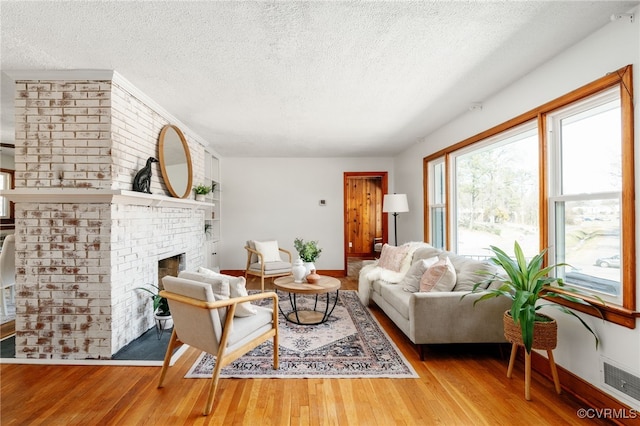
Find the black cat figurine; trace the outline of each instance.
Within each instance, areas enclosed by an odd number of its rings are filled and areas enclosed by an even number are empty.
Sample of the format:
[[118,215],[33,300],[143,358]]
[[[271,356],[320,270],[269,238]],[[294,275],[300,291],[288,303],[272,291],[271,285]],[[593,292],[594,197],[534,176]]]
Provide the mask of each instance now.
[[133,181],[133,191],[147,193],[151,194],[150,188],[152,173],[151,164],[159,161],[153,157],[149,157],[146,162],[146,164],[136,175]]

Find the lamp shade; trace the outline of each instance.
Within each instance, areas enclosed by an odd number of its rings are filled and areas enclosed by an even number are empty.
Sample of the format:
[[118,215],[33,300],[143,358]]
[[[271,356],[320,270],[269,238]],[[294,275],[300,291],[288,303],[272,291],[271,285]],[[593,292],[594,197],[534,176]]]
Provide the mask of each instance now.
[[407,194],[385,194],[383,200],[383,212],[388,213],[393,213],[408,212],[409,210],[407,198]]

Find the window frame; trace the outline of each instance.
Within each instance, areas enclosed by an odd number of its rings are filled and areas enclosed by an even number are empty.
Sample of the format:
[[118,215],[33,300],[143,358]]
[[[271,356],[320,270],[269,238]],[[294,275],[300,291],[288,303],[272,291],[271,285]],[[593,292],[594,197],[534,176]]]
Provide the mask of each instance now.
[[[447,162],[444,156],[433,159],[428,163],[428,179],[435,186],[439,181],[443,188],[442,202],[438,204],[435,200],[436,196],[435,192],[438,190],[429,191],[425,210],[429,220],[428,219],[429,226],[434,226],[433,219],[435,216],[435,211],[438,209],[443,209],[443,223],[445,224],[445,228],[442,233],[443,243],[442,247],[441,245],[434,241],[430,241],[433,246],[437,248],[443,249],[447,246],[449,238],[446,225],[447,221],[448,210],[447,206],[448,202],[448,193],[447,166]],[[435,167],[442,164],[443,173],[440,180],[436,179],[435,174],[436,174]],[[435,231],[430,227],[430,235]]]
[[[0,216],[0,224],[2,225],[2,229],[12,229],[15,223],[15,203],[8,200],[5,196],[1,196],[0,202],[8,202],[8,216]],[[0,188],[2,190],[10,190],[15,188],[15,171],[10,169],[0,168],[0,173],[7,174],[9,177],[9,188]]]
[[[548,133],[547,116],[559,110],[615,87],[619,87],[622,124],[622,144],[621,237],[621,260],[625,267],[621,272],[621,289],[622,305],[604,304],[595,298],[583,297],[599,309],[555,298],[552,301],[590,315],[601,316],[607,321],[629,328],[636,328],[636,319],[640,314],[636,309],[636,285],[635,208],[634,117],[632,83],[632,65],[627,65],[577,89],[496,126],[423,158],[424,224],[424,240],[430,241],[430,216],[429,193],[430,189],[429,164],[442,156],[445,162],[446,184],[446,209],[450,211],[452,193],[449,184],[451,154],[457,151],[488,139],[533,120],[537,121],[539,144],[539,201],[540,250],[549,247],[550,241],[549,233],[550,225],[548,215],[550,211],[549,186],[549,160],[547,152],[550,146]],[[446,248],[450,250],[451,238],[451,214],[447,213],[445,222]],[[544,263],[549,264],[548,252]]]

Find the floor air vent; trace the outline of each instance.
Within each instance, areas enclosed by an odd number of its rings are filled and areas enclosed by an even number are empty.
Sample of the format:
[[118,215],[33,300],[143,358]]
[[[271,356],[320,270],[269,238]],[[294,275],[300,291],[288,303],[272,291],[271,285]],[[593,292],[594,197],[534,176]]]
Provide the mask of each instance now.
[[606,362],[604,362],[604,382],[608,385],[638,401],[640,401],[640,378],[625,371]]

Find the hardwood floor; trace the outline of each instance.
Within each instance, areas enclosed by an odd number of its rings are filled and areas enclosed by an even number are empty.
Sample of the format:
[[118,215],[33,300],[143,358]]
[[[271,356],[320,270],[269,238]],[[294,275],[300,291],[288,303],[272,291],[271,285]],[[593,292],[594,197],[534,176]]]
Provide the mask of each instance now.
[[[375,307],[373,313],[419,374],[420,379],[222,379],[214,404],[214,412],[206,418],[201,415],[209,384],[209,380],[183,379],[184,375],[197,356],[197,351],[189,349],[168,372],[164,389],[156,389],[160,367],[0,365],[1,421],[2,426],[32,424],[63,425],[179,425],[185,424],[304,425],[406,425],[428,424],[459,425],[533,424],[540,425],[575,424],[608,424],[578,418],[577,411],[585,406],[568,394],[556,395],[552,382],[534,372],[532,384],[532,402],[524,400],[524,375],[522,363],[517,363],[512,380],[506,378],[508,349],[502,358],[496,345],[447,345],[427,347],[424,361],[420,362],[415,346]],[[356,289],[358,283],[352,278],[344,278],[342,289]],[[257,288],[260,282],[252,280],[248,287]]]

